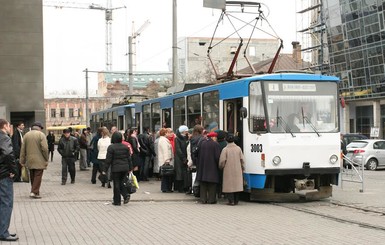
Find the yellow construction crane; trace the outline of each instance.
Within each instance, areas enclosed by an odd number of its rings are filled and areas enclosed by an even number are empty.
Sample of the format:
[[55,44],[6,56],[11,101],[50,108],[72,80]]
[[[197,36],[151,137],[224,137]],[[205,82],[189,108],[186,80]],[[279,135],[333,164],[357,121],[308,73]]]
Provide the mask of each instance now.
[[45,1],[43,3],[43,7],[53,7],[58,9],[67,8],[82,9],[101,10],[105,12],[105,19],[106,23],[105,34],[105,38],[106,50],[105,48],[106,56],[106,71],[112,71],[112,19],[113,21],[112,14],[113,10],[121,9],[122,8],[126,8],[125,6],[112,8],[111,0],[107,0],[106,7],[96,4],[91,3],[91,4],[72,2]]

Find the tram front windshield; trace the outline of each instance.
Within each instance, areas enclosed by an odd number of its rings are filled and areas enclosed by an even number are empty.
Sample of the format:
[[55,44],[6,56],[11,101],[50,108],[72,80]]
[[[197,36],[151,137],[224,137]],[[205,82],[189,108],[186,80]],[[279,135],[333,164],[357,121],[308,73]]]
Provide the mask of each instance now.
[[[278,81],[270,81],[264,83],[264,86],[259,88],[264,91],[260,97],[263,100],[267,115],[264,115],[264,126],[267,131],[274,133],[317,133],[338,132],[337,84],[333,82],[322,82],[310,81],[304,82],[288,81],[284,82]],[[259,89],[250,89],[250,113],[253,114],[253,108],[260,106],[252,106],[258,101],[253,101],[253,97],[256,98],[260,96],[253,96],[253,92]],[[251,88],[257,86],[259,87],[257,83],[253,85],[251,83]]]

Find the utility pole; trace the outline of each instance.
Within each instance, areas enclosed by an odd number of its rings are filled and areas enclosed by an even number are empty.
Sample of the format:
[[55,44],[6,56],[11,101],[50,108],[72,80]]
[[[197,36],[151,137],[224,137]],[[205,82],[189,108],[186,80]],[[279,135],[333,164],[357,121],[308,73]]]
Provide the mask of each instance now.
[[172,40],[172,67],[173,71],[172,76],[172,87],[176,86],[176,85],[178,81],[178,67],[177,44],[177,0],[173,0],[173,16],[172,23],[173,21]]
[[129,46],[128,53],[128,69],[129,87],[129,94],[132,95],[133,95],[133,61],[132,57],[133,53],[132,48],[132,36],[129,36],[128,39],[128,48]]
[[89,104],[88,87],[88,68],[85,69],[86,86],[86,101],[85,99],[86,105],[86,109],[85,107],[86,113],[86,126],[89,126]]

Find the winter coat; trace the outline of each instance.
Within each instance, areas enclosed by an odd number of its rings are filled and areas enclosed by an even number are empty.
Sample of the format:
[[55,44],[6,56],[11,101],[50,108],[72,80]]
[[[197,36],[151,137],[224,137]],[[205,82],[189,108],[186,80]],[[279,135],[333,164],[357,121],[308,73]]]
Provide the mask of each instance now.
[[55,136],[52,134],[53,135],[49,134],[47,135],[47,139],[48,147],[49,151],[54,151],[55,141]]
[[16,128],[12,136],[12,143],[14,155],[16,159],[19,159],[20,157],[20,153],[22,142],[22,136],[18,128]]
[[219,183],[219,171],[218,166],[220,154],[220,148],[218,143],[214,141],[210,138],[203,138],[200,144],[200,148],[198,153],[197,168],[197,173],[196,180],[213,183]]
[[160,168],[159,163],[157,155],[158,157],[158,149],[159,141],[159,137],[157,138],[156,139],[154,143],[154,148],[156,156],[154,159],[153,173],[159,173],[159,166]]
[[244,157],[241,148],[234,143],[228,143],[221,153],[219,163],[219,168],[223,170],[223,175],[222,192],[227,193],[239,192],[243,191],[243,177],[244,161]]
[[62,157],[63,158],[75,158],[75,155],[78,151],[79,153],[79,144],[77,138],[76,138],[72,136],[67,137],[69,138],[63,137],[59,140],[58,149],[57,149],[60,154]]
[[173,166],[173,154],[172,147],[170,142],[166,137],[162,136],[159,137],[158,148],[158,152],[157,156],[159,165],[160,168],[167,160],[171,166],[172,164]]
[[98,152],[99,154],[98,147],[98,142],[101,137],[101,136],[97,134],[92,138],[91,142],[90,147],[91,145],[90,160],[93,164],[98,164],[101,162],[98,159]]
[[106,173],[111,164],[111,172],[126,172],[128,173],[131,169],[132,171],[132,165],[130,153],[129,148],[125,145],[121,143],[115,143],[108,146],[104,169]]
[[17,172],[17,167],[15,162],[15,158],[13,150],[11,138],[5,133],[2,131],[0,131],[0,179],[5,179],[3,178],[9,177],[10,173],[16,174]]
[[140,152],[138,148],[138,142],[136,138],[132,136],[128,138],[128,143],[130,143],[133,149],[133,153],[131,157],[132,157],[132,163],[134,167],[139,166],[141,161],[139,156]]
[[154,145],[153,141],[151,137],[148,133],[143,133],[138,135],[138,141],[140,145],[140,155],[143,156],[155,156]]
[[177,131],[175,141],[175,155],[174,162],[175,176],[174,174],[175,180],[183,180],[184,173],[186,172],[187,166],[187,149],[186,151],[187,144],[187,140],[185,136],[181,135],[179,131]]
[[107,151],[108,146],[111,144],[111,138],[107,136],[108,137],[102,138],[101,137],[98,141],[98,159],[102,159],[102,160],[106,159]]
[[44,133],[38,130],[33,129],[25,134],[23,138],[23,142],[20,154],[20,163],[25,165],[30,169],[46,169],[48,165],[48,154],[49,154],[47,141],[46,137]]

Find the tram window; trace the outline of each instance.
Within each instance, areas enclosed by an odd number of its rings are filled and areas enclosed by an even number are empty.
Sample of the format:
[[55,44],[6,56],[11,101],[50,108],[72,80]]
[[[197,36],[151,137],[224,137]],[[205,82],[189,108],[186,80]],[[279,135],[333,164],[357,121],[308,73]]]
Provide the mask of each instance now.
[[192,96],[188,96],[187,99],[187,105],[188,111],[187,109],[188,126],[189,128],[193,128],[194,126],[198,124],[200,125],[201,123],[201,118],[200,95],[194,95]]
[[143,117],[143,124],[140,126],[145,127],[150,127],[151,119],[151,111],[150,104],[146,105],[143,105],[143,111],[142,109]]
[[203,96],[203,124],[204,128],[208,131],[213,131],[219,128],[219,92],[217,91],[211,91],[213,92],[204,93]]
[[259,132],[266,132],[266,119],[263,106],[263,102],[261,86],[260,82],[254,82],[250,84],[249,108],[249,128],[250,132],[254,133]]
[[151,129],[153,132],[157,132],[160,128],[161,127],[160,116],[160,103],[154,103],[153,105],[152,103],[151,118],[152,122],[151,125]]
[[126,108],[125,111],[125,119],[126,125],[123,125],[128,127],[125,129],[128,129],[134,126],[135,124],[134,125],[134,120],[132,110],[132,108]]
[[175,99],[174,102],[174,110],[173,108],[174,114],[173,113],[174,121],[173,126],[175,129],[177,128],[181,125],[186,125],[185,120],[185,112],[186,114],[185,105],[185,98],[183,97],[184,98]]

